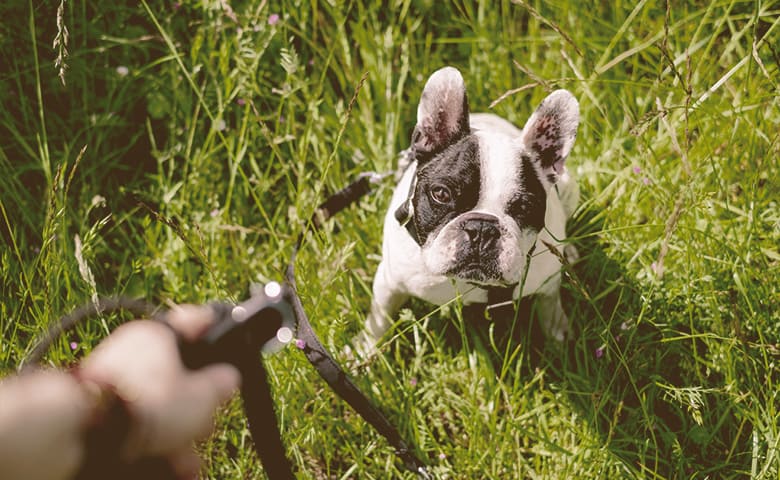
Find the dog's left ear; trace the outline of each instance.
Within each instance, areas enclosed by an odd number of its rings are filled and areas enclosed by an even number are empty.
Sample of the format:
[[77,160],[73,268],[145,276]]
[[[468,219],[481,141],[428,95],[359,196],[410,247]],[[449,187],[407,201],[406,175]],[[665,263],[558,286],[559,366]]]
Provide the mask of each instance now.
[[575,140],[579,121],[579,108],[578,103],[574,96],[567,90],[557,90],[546,97],[528,121],[522,132],[522,140],[527,152],[531,154],[534,162],[541,167],[542,173],[548,181],[555,184],[559,175],[563,173],[564,163],[571,150]]
[[429,157],[443,150],[469,132],[469,110],[465,85],[462,75],[455,67],[444,67],[433,73],[427,81],[422,93],[417,112],[417,124],[413,134],[412,145],[419,161],[423,157]]

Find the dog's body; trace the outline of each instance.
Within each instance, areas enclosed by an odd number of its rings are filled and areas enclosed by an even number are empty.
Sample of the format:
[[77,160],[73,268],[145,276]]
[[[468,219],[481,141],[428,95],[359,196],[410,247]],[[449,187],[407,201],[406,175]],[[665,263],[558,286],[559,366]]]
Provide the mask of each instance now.
[[434,73],[425,86],[418,110],[418,121],[410,148],[406,153],[408,164],[395,191],[384,224],[383,256],[374,279],[372,308],[366,323],[366,338],[370,343],[382,336],[389,327],[392,316],[412,296],[440,305],[460,296],[464,304],[487,303],[489,288],[511,289],[514,298],[538,293],[542,325],[547,335],[562,341],[569,326],[559,296],[561,261],[550,251],[548,244],[563,252],[566,221],[576,207],[579,190],[562,165],[573,144],[579,119],[577,102],[570,93],[561,90],[553,93],[540,105],[523,130],[493,114],[470,114],[463,79],[457,70],[448,66]]

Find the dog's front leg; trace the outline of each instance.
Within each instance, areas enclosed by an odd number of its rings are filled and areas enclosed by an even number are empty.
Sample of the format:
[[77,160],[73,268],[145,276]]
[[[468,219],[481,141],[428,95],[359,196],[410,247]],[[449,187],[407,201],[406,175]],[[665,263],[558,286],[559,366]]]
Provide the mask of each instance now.
[[401,306],[409,299],[409,295],[400,289],[399,286],[388,277],[386,264],[383,260],[379,265],[373,284],[373,297],[370,312],[366,320],[365,327],[365,340],[374,344],[383,336],[390,327],[393,318]]
[[562,307],[560,296],[560,292],[556,289],[554,294],[542,293],[538,294],[536,302],[538,308],[540,324],[544,333],[548,338],[552,338],[559,342],[563,342],[569,330],[569,321]]

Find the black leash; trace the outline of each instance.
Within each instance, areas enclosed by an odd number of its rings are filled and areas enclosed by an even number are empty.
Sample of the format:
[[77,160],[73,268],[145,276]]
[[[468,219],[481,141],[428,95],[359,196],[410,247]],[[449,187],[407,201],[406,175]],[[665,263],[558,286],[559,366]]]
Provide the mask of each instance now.
[[[424,464],[402,438],[398,431],[382,412],[378,410],[350,379],[319,340],[310,323],[297,293],[294,269],[295,260],[306,232],[299,235],[286,271],[286,280],[291,290],[290,300],[296,317],[298,338],[303,341],[303,351],[309,361],[337,395],[345,401],[366,421],[385,437],[407,469],[416,473],[422,478],[431,478]],[[370,191],[372,183],[376,183],[385,177],[375,174],[364,174],[351,184],[333,195],[320,205],[312,218],[310,225],[316,229],[326,220],[358,200]]]
[[[239,305],[211,304],[217,320],[207,333],[195,342],[179,342],[183,362],[188,368],[195,369],[214,363],[227,362],[237,367],[242,377],[241,396],[255,448],[270,479],[275,480],[295,478],[284,448],[265,367],[259,356],[258,350],[271,350],[291,341],[295,329],[299,340],[303,342],[303,352],[308,360],[330,387],[389,442],[406,468],[424,479],[432,478],[424,464],[404,440],[398,431],[382,412],[361,392],[318,339],[309,321],[296,290],[294,262],[307,230],[320,228],[324,222],[371,191],[373,185],[384,179],[383,175],[370,173],[360,175],[356,181],[332,195],[317,208],[309,223],[298,237],[287,268],[285,287],[273,282]],[[165,313],[155,313],[154,307],[147,302],[122,298],[100,299],[95,303],[79,308],[53,325],[28,357],[23,368],[39,363],[44,353],[56,339],[85,319],[100,314],[123,310],[129,311],[139,317],[146,317],[164,321]],[[111,465],[90,465],[92,474],[78,478],[102,478],[124,468],[148,473],[143,466]],[[159,462],[151,462],[152,468],[160,468]],[[95,471],[106,475],[97,475]]]

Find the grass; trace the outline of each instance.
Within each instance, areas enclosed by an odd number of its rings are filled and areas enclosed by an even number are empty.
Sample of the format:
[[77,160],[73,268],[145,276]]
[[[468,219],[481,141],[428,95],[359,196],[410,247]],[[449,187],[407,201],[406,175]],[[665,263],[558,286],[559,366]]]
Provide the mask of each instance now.
[[[252,282],[280,278],[301,224],[321,200],[363,171],[392,171],[396,153],[407,146],[422,85],[431,72],[446,64],[457,66],[465,76],[473,110],[491,110],[521,125],[548,90],[568,87],[580,100],[582,123],[569,163],[583,189],[583,202],[568,229],[583,258],[566,269],[565,306],[578,332],[564,349],[542,342],[533,325],[533,304],[524,307],[514,340],[493,346],[488,327],[464,319],[457,303],[439,309],[417,301],[407,306],[380,358],[355,374],[356,380],[429,460],[438,478],[777,478],[780,473],[780,249],[780,74],[780,3],[766,1],[661,2],[413,1],[143,1],[139,3],[4,2],[0,30],[0,266],[0,370],[10,373],[49,323],[96,295],[137,295],[158,303],[241,299]],[[285,442],[301,478],[406,478],[386,443],[329,392],[298,351],[289,350],[268,360]],[[381,241],[381,225],[392,187],[388,184],[308,238],[297,265],[301,297],[324,343],[338,353],[361,328]],[[216,434],[201,446],[207,478],[264,478],[252,449],[238,400],[220,414]],[[49,352],[52,364],[66,364],[86,353],[122,318],[107,317],[83,327]]]

